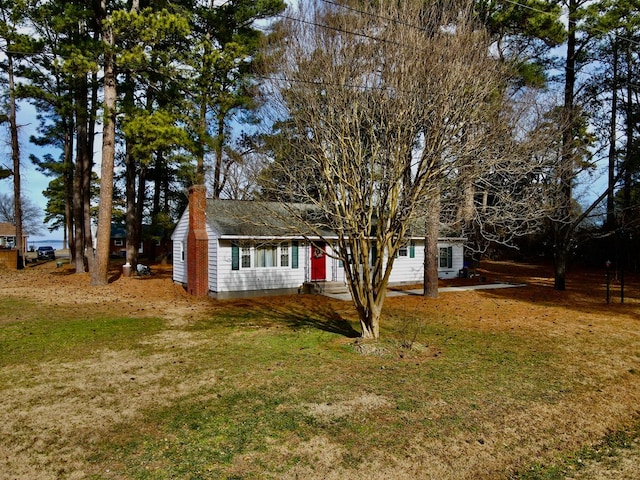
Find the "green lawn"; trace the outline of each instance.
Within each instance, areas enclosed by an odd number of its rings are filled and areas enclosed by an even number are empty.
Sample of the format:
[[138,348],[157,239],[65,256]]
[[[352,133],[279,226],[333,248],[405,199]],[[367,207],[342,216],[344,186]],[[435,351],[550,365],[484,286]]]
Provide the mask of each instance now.
[[[458,312],[457,297],[431,302],[420,299],[387,302],[381,342],[365,349],[354,337],[357,324],[349,306],[320,297],[284,297],[279,300],[212,301],[186,307],[198,312],[187,321],[178,322],[159,308],[156,315],[120,315],[116,304],[75,307],[68,304],[52,309],[40,303],[14,297],[0,299],[0,387],[3,393],[4,446],[9,449],[4,470],[36,478],[232,479],[327,478],[558,479],[580,470],[584,461],[614,458],[638,436],[637,403],[640,393],[638,370],[629,369],[639,354],[640,326],[626,320],[628,311],[613,315],[582,313],[560,325],[564,307],[548,303],[540,308],[523,298],[510,299],[486,293],[472,293],[473,306]],[[510,318],[482,324],[492,307],[510,302]],[[615,347],[615,357],[599,355]],[[593,333],[581,334],[586,321]],[[531,317],[517,317],[522,309]]]

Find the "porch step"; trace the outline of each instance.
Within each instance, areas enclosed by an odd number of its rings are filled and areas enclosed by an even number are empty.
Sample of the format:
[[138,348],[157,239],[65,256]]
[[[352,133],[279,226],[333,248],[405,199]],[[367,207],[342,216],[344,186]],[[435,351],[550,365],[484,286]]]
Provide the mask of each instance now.
[[305,293],[316,294],[340,294],[349,293],[347,285],[341,282],[319,281],[314,281],[312,282],[306,282],[303,286],[303,290]]

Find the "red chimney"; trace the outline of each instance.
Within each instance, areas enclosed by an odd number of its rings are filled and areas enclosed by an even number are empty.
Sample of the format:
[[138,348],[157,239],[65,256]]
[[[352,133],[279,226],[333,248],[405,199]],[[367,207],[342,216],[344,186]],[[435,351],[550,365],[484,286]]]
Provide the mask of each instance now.
[[189,294],[196,296],[207,296],[209,291],[208,284],[208,241],[206,229],[206,187],[203,185],[195,185],[189,188],[189,229],[187,239],[187,290]]

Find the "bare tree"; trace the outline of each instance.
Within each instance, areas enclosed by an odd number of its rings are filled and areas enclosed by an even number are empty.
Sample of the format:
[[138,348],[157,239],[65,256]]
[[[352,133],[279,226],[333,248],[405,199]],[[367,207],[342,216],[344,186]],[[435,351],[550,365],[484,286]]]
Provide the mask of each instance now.
[[[42,221],[42,209],[34,203],[28,197],[24,197],[21,202],[22,210],[22,217],[23,233],[26,235],[41,235],[44,229],[44,225]],[[15,225],[16,223],[13,195],[0,193],[0,222],[7,222]]]
[[469,247],[478,258],[491,246],[500,245],[513,246],[518,238],[542,231],[551,223],[559,221],[558,198],[562,196],[559,188],[562,165],[560,133],[564,127],[553,98],[543,98],[539,91],[505,93],[497,115],[473,132],[468,131],[467,135],[480,136],[484,141],[471,153],[472,159],[463,163],[446,180],[447,184],[444,189],[442,221],[451,228],[470,239]]
[[455,169],[458,161],[469,158],[469,153],[481,138],[464,136],[464,130],[484,121],[501,75],[500,65],[489,54],[489,43],[483,31],[472,23],[469,8],[446,8],[441,4],[410,1],[400,3],[383,0],[374,4],[352,3],[302,3],[296,11],[290,11],[281,25],[280,43],[272,46],[272,58],[275,65],[271,92],[279,118],[290,118],[299,134],[293,154],[300,157],[295,160],[314,175],[306,175],[285,167],[276,177],[281,182],[272,189],[284,188],[283,196],[313,204],[318,213],[309,224],[322,225],[314,232],[318,239],[328,230],[336,235],[334,250],[344,264],[349,287],[360,319],[363,338],[378,338],[381,312],[395,255],[406,242],[412,224],[424,211],[431,190],[437,187],[446,170]]

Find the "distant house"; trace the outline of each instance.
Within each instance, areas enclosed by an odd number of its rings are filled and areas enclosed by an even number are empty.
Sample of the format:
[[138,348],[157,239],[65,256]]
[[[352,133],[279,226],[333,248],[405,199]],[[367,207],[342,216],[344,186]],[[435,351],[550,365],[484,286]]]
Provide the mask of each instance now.
[[[170,239],[165,239],[162,231],[153,232],[150,225],[143,225],[142,239],[138,248],[138,254],[140,258],[146,258],[151,260],[155,260],[162,257],[167,257],[171,254],[172,248],[172,243]],[[109,250],[112,257],[126,257],[126,227],[122,224],[112,224],[111,227]]]
[[[16,227],[12,223],[4,222],[0,222],[0,248],[7,249],[14,249],[16,246]],[[27,235],[23,235],[22,239],[23,241],[23,251],[26,251],[27,241]]]
[[[178,222],[173,234],[173,280],[185,286],[191,294],[221,296],[266,290],[288,292],[297,291],[305,282],[346,282],[343,265],[333,254],[332,238],[337,238],[329,232],[323,232],[324,243],[317,236],[310,241],[300,234],[301,226],[288,227],[282,215],[273,214],[275,203],[268,208],[260,202],[205,199],[204,189],[194,194],[195,186],[190,193],[190,205]],[[409,283],[422,283],[424,272],[424,237],[412,238],[398,253],[390,279],[390,284]],[[443,238],[438,240],[439,252],[439,278],[454,278],[463,267],[463,254],[464,238]]]
[[[7,222],[0,222],[0,265],[12,269],[18,268],[18,252],[16,248],[16,226]],[[27,240],[27,236],[23,234],[22,241],[22,252],[26,252]]]

